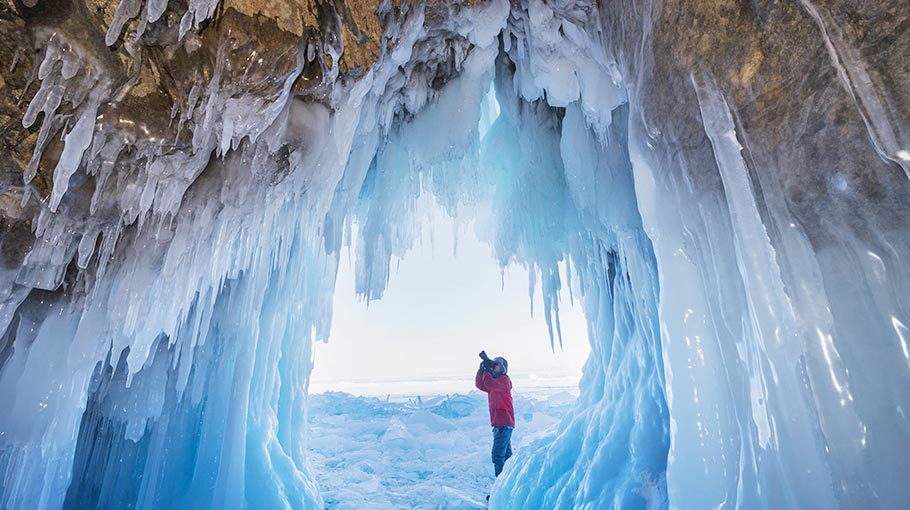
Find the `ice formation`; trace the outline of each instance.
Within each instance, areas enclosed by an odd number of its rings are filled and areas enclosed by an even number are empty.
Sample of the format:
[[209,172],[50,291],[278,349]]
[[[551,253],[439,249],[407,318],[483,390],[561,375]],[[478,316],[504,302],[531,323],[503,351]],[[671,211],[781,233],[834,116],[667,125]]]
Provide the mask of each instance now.
[[[0,54],[12,56],[4,87],[17,88],[24,101],[0,104],[22,127],[4,127],[0,296],[0,508],[323,508],[308,458],[306,440],[307,388],[314,342],[328,337],[338,256],[354,235],[358,291],[367,299],[380,299],[390,277],[391,257],[404,256],[416,239],[415,202],[428,192],[453,216],[492,211],[478,221],[499,262],[531,268],[530,290],[544,295],[543,317],[559,343],[558,291],[567,285],[585,308],[592,350],[576,405],[551,435],[524,449],[495,485],[490,504],[494,510],[644,508],[705,509],[906,508],[910,501],[901,479],[910,468],[910,355],[905,254],[910,252],[908,100],[908,14],[899,1],[871,2],[863,12],[827,1],[782,3],[532,0],[464,2],[377,2],[367,11],[340,1],[305,7],[289,2],[123,0],[107,7],[91,0],[0,2]],[[560,278],[559,264],[569,264],[571,281]]]
[[[385,510],[389,508],[411,508],[417,510],[473,510],[486,508],[485,497],[494,479],[486,447],[490,436],[486,396],[477,390],[467,395],[456,394],[431,398],[386,399],[354,396],[338,392],[318,393],[310,396],[310,460],[327,507],[339,510]],[[516,395],[522,426],[516,433],[512,444],[519,449],[540,438],[573,407],[574,397],[569,392],[529,394],[522,390],[523,395]]]

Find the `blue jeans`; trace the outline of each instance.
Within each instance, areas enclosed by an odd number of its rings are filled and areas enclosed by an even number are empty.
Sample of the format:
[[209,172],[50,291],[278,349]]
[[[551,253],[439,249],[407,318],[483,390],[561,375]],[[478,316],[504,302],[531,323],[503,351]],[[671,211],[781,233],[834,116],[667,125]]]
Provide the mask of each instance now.
[[503,469],[504,463],[512,456],[511,441],[513,427],[503,426],[495,426],[493,430],[492,460],[494,467],[495,476],[499,476]]

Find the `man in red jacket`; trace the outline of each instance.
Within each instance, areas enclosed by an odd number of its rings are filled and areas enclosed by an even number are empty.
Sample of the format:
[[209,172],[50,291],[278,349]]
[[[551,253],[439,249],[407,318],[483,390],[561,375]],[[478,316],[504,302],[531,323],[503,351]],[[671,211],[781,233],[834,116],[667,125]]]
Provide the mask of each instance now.
[[511,436],[515,424],[513,403],[511,394],[512,384],[507,374],[508,368],[508,363],[504,358],[500,357],[490,360],[483,350],[479,356],[484,360],[481,364],[475,378],[475,386],[488,394],[489,411],[493,433],[492,461],[494,465],[495,476],[499,476],[503,469],[505,461],[511,457]]

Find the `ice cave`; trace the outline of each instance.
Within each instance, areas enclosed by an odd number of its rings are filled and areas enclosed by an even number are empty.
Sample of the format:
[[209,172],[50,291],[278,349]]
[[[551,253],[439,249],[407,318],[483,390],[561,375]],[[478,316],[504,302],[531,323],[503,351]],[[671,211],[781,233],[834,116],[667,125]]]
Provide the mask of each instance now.
[[544,307],[534,313],[559,344],[561,293],[569,292],[584,310],[590,350],[575,403],[545,437],[529,445],[493,485],[488,507],[495,510],[720,509],[910,509],[910,268],[910,15],[907,0],[74,0],[0,0],[0,509],[327,509],[308,452],[308,393],[315,343],[329,340],[339,259],[353,245],[356,292],[366,300],[382,299],[394,260],[415,245],[418,201],[431,196],[452,219],[488,210],[481,234],[501,267],[523,267]]

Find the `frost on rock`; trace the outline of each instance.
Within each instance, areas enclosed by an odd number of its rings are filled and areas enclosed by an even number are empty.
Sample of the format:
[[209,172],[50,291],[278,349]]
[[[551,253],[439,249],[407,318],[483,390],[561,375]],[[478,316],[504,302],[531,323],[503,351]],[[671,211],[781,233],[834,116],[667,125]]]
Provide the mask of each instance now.
[[367,300],[381,298],[390,278],[391,259],[405,257],[419,233],[418,198],[431,193],[448,214],[473,221],[501,265],[520,264],[530,269],[529,293],[541,292],[552,345],[564,342],[559,327],[559,290],[566,286],[585,309],[592,349],[575,407],[548,436],[523,449],[492,490],[491,509],[903,508],[910,506],[901,476],[909,470],[908,277],[903,254],[910,252],[906,135],[910,84],[903,62],[910,47],[906,8],[884,0],[857,12],[822,1],[725,6],[687,1],[378,2],[366,14],[342,1],[299,8],[277,0],[257,16],[230,2],[128,0],[107,4],[31,1],[0,9],[0,23],[17,23],[34,53],[27,103],[7,132],[19,129],[32,154],[1,175],[0,322],[0,508],[323,508],[308,461],[306,398],[314,341],[328,339],[338,258],[346,243],[355,243],[356,290]]

